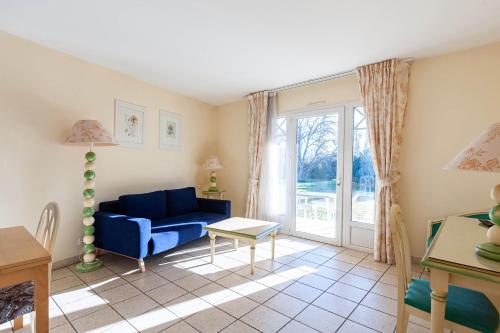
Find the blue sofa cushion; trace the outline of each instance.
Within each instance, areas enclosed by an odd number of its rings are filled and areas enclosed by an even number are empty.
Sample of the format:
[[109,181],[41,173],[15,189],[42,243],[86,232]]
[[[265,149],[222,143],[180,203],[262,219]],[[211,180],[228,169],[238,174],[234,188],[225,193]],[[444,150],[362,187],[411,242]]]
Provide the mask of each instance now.
[[153,255],[160,253],[186,243],[204,236],[208,233],[202,228],[208,224],[205,222],[185,222],[187,223],[173,224],[169,224],[152,227],[151,233],[150,250],[150,254]]
[[165,193],[166,193],[167,217],[171,217],[181,215],[188,213],[194,212],[199,210],[198,202],[196,196],[195,187],[186,187],[186,188],[171,190],[166,190]]
[[119,205],[121,213],[129,216],[146,218],[153,221],[167,217],[166,216],[167,204],[165,191],[157,191],[153,192],[140,194],[135,194],[123,195],[119,197]]
[[164,226],[175,225],[185,223],[197,222],[204,223],[207,225],[226,219],[226,215],[217,213],[206,212],[200,211],[196,211],[198,212],[194,212],[178,216],[157,220],[152,223],[152,229]]

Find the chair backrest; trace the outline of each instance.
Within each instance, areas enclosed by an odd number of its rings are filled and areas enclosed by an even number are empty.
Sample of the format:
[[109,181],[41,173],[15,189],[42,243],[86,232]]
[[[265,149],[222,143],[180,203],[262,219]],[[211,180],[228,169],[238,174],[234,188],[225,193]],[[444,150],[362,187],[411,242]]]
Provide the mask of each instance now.
[[390,227],[394,248],[398,278],[398,299],[404,299],[407,289],[412,277],[412,271],[411,260],[408,236],[406,227],[401,215],[402,215],[399,205],[394,205],[391,207],[390,220]]
[[60,212],[58,204],[54,202],[49,202],[44,208],[40,217],[39,223],[37,229],[35,237],[38,242],[48,251],[52,254],[59,226],[60,218]]

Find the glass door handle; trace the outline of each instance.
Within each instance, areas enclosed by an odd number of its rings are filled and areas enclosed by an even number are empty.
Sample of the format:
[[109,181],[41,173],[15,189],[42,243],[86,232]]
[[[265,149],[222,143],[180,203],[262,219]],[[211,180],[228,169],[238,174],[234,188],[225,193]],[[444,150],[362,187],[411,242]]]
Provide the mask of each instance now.
[[342,180],[341,179],[337,179],[336,184],[337,186],[341,186],[342,182]]

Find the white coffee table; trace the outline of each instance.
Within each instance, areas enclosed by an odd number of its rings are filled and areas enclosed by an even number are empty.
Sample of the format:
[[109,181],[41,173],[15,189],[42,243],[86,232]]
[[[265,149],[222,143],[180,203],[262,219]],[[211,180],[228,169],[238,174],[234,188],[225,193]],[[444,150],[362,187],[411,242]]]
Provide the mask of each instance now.
[[258,240],[270,234],[272,239],[272,259],[274,259],[275,253],[275,240],[277,232],[280,227],[279,223],[256,220],[238,217],[235,217],[203,227],[209,233],[211,249],[211,263],[214,263],[215,243],[216,236],[220,236],[234,239],[235,249],[238,249],[238,241],[241,240],[250,244],[250,270],[251,274],[254,274],[255,251],[255,247]]

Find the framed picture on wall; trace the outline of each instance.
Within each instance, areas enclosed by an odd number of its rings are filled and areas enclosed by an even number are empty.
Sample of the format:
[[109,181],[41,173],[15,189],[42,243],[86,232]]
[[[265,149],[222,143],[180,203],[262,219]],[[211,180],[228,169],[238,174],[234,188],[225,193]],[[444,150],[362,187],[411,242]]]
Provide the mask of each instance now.
[[159,115],[159,147],[162,149],[182,149],[182,120],[180,115],[170,112],[164,110],[160,110]]
[[146,108],[135,104],[116,99],[115,102],[115,137],[122,146],[140,148],[144,146],[145,130]]

